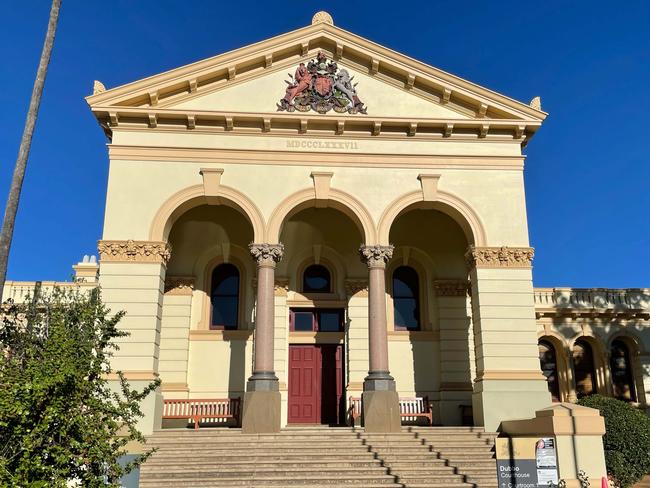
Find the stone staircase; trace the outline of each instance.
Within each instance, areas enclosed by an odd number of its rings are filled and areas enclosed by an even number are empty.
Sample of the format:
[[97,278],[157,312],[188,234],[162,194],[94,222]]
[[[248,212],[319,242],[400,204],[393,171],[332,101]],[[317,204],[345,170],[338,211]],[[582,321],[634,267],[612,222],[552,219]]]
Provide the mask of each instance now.
[[140,470],[140,487],[212,487],[216,488],[235,487],[275,488],[282,487],[302,488],[327,487],[383,488],[410,487],[415,488],[436,487],[497,488],[495,462],[493,455],[494,434],[485,434],[481,428],[457,427],[405,427],[401,433],[387,434],[368,434],[362,429],[309,426],[288,428],[277,434],[244,435],[239,429],[163,430],[149,438],[149,445],[159,449]]

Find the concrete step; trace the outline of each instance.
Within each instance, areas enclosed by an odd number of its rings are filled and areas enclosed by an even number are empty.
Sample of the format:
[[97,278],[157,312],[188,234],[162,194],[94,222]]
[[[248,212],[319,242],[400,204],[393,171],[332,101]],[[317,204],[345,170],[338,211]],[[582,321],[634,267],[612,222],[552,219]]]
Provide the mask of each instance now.
[[352,486],[363,484],[377,485],[396,484],[395,477],[390,475],[368,475],[361,473],[357,473],[348,477],[338,475],[334,473],[316,476],[290,478],[282,476],[272,476],[268,475],[264,476],[245,476],[217,477],[206,475],[200,473],[195,476],[190,476],[191,473],[186,472],[184,476],[147,476],[147,481],[173,481],[178,484],[189,482],[201,482],[210,481],[224,484],[229,482],[231,486],[247,486],[254,482],[253,486],[265,485],[272,486],[292,486],[298,484],[329,485],[336,484],[342,484]]
[[496,468],[493,456],[494,433],[486,433],[480,428],[454,427],[450,428],[408,427],[398,433],[382,434],[367,434],[359,428],[333,428],[317,426],[293,426],[273,434],[245,435],[238,429],[201,429],[197,431],[186,429],[160,431],[151,436],[149,445],[159,448],[141,469],[141,487],[180,488],[188,487],[203,488],[247,487],[256,488],[334,488],[339,487],[426,488],[496,488]]

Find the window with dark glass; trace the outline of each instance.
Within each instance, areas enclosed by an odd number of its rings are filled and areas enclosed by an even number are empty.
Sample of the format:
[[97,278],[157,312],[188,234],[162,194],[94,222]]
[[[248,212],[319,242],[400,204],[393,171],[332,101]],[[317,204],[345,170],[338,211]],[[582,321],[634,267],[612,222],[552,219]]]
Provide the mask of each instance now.
[[620,400],[632,402],[636,401],[636,395],[630,359],[629,349],[623,341],[617,339],[612,342],[610,364],[614,392],[614,396]]
[[290,330],[295,331],[333,332],[340,332],[344,330],[343,323],[343,311],[338,309],[297,309],[290,311]]
[[588,342],[579,339],[574,345],[573,352],[573,357],[575,376],[577,398],[581,398],[596,393],[596,388],[594,362],[592,349]]
[[419,282],[417,273],[413,268],[405,266],[400,266],[394,270],[392,278],[392,286],[394,310],[394,321],[396,330],[420,330]]
[[211,324],[211,328],[216,329],[236,329],[238,324],[240,276],[237,267],[231,264],[221,264],[214,269],[212,274],[211,289],[211,303],[212,309]]
[[554,346],[549,342],[543,340],[538,343],[540,364],[543,375],[546,377],[548,389],[552,396],[552,400],[555,402],[560,402],[558,371],[556,357],[556,352]]
[[324,266],[315,264],[307,267],[303,274],[303,292],[318,293],[329,293],[331,290],[331,278],[329,270]]

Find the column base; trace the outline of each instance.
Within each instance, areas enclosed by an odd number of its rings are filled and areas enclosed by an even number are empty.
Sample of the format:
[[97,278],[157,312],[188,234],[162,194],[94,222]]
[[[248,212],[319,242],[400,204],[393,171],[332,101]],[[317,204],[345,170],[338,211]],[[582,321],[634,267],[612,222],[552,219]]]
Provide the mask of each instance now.
[[272,433],[280,432],[281,427],[281,396],[279,391],[247,391],[244,396],[242,418],[242,433],[247,434]]
[[279,391],[279,381],[274,372],[273,371],[255,372],[248,380],[247,384],[246,391]]
[[373,391],[364,391],[362,395],[363,415],[363,420],[365,431],[371,433],[389,433],[401,431],[401,422],[398,393],[393,390],[377,390]]
[[364,380],[364,384],[363,387],[364,391],[396,391],[395,382],[394,378],[390,375],[388,371],[371,371]]
[[496,432],[502,421],[518,419],[524,419],[534,417],[536,411],[551,406],[552,402],[546,381],[543,378],[539,380],[481,380],[476,382],[472,398],[474,421],[475,425],[485,427],[487,432]]

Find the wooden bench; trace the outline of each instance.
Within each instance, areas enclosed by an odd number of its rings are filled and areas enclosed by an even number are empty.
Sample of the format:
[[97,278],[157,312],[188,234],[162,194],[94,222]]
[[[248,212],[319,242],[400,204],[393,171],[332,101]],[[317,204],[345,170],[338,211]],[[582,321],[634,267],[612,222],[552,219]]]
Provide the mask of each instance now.
[[[432,425],[432,413],[429,400],[427,396],[424,397],[399,397],[400,416],[403,422],[420,418],[427,418],[428,425]],[[362,409],[362,402],[360,397],[349,397],[349,417],[353,425],[357,419],[361,417]]]
[[241,401],[239,397],[230,399],[229,398],[221,399],[164,399],[162,419],[185,419],[194,421],[194,428],[198,430],[200,422],[214,422],[220,420],[228,420],[233,419],[236,425],[239,425],[240,407]]

